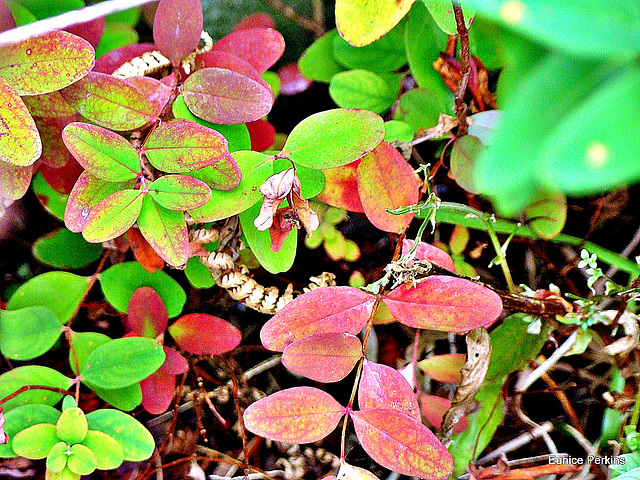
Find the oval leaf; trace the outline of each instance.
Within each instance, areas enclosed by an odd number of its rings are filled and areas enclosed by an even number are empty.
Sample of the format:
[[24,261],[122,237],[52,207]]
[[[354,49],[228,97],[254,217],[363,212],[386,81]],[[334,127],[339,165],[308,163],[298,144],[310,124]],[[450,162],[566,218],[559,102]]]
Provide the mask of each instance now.
[[126,190],[121,190],[111,195],[102,201],[92,209],[87,218],[87,220],[82,232],[85,239],[90,242],[103,242],[117,237],[125,233],[136,221],[141,211],[144,195],[141,191],[128,189]]
[[[437,429],[441,426],[444,415],[451,406],[451,401],[445,398],[420,393],[421,412],[428,424]],[[469,425],[467,417],[466,415],[453,425],[453,433],[456,434],[465,431]]]
[[200,0],[162,0],[159,4],[154,16],[153,33],[154,41],[160,51],[164,55],[176,66],[190,53],[194,51],[198,45],[203,27],[203,14]]
[[250,64],[260,73],[265,71],[275,64],[285,50],[285,41],[281,34],[276,30],[269,28],[247,28],[230,33],[222,38],[214,44],[212,51],[224,51],[235,55],[246,61]]
[[360,197],[358,193],[358,185],[357,168],[361,160],[356,161],[339,167],[323,170],[325,177],[325,186],[318,198],[329,205],[355,212],[364,213]]
[[129,302],[125,324],[127,330],[131,331],[141,336],[149,338],[156,338],[166,330],[168,323],[168,315],[164,304],[161,297],[150,287],[143,286],[135,290]]
[[73,444],[81,442],[85,437],[88,430],[88,426],[84,412],[79,407],[72,407],[64,410],[61,415],[56,424],[56,432],[59,439],[69,444]]
[[[13,165],[25,167],[34,163],[40,156],[42,152],[42,146],[39,134],[34,121],[22,100],[11,85],[4,78],[0,77],[0,162],[7,162]],[[23,189],[14,187],[18,192]]]
[[310,387],[296,387],[275,393],[252,404],[245,410],[243,418],[246,428],[257,435],[281,442],[297,444],[315,442],[327,436],[337,425],[346,410],[332,396],[321,390]]
[[184,82],[183,89],[184,100],[189,108],[196,116],[213,123],[230,124],[244,123],[262,118],[271,110],[273,99],[271,92],[257,82],[239,73],[229,70],[218,68],[205,68],[194,73]]
[[335,9],[337,29],[342,37],[354,46],[361,47],[369,44],[386,34],[404,17],[411,7],[413,0],[380,0],[373,3],[367,0],[337,0]]
[[113,340],[97,348],[90,354],[86,364],[80,373],[83,379],[97,386],[110,389],[121,388],[140,381],[148,376],[159,368],[165,360],[165,356],[162,346],[154,339],[138,337],[128,337]]
[[[4,398],[9,395],[14,393],[18,390],[26,385],[41,385],[65,390],[71,387],[73,380],[50,368],[37,365],[29,365],[15,368],[0,375],[0,397]],[[31,404],[37,404],[54,405],[62,398],[62,394],[46,390],[31,389],[22,393],[11,399],[3,403],[3,407],[6,412],[22,405]]]
[[389,84],[380,76],[372,72],[365,70],[350,70],[335,75],[331,80],[329,88],[329,93],[331,97],[338,106],[346,108],[359,108],[369,110],[379,114],[386,112],[396,100],[397,92],[392,90]]
[[228,152],[228,142],[220,133],[190,120],[174,119],[159,126],[150,134],[144,145],[144,150],[150,162],[157,168],[165,172],[172,173],[186,172],[199,169],[214,164],[225,157]]
[[364,410],[381,407],[394,409],[421,422],[420,410],[413,390],[405,378],[396,370],[388,366],[369,361],[365,361],[358,391],[358,402],[360,410]]
[[461,354],[453,353],[449,354],[436,355],[418,362],[418,367],[427,375],[436,381],[448,383],[455,383],[461,381],[461,370],[466,360],[466,354]]
[[17,433],[13,439],[12,446],[14,452],[20,456],[34,460],[46,458],[53,447],[60,441],[56,434],[56,426],[46,423],[41,423],[30,427]]
[[268,321],[263,327],[260,334],[263,345],[270,350],[283,351],[286,346],[304,337],[318,333],[349,333],[356,336],[366,324],[375,301],[374,296],[355,288],[349,287],[322,287],[308,292],[298,297],[288,304]]
[[189,244],[187,228],[183,212],[169,210],[156,203],[151,197],[147,196],[143,200],[138,221],[138,227],[141,233],[152,248],[164,261],[173,266],[180,266],[186,264],[189,254]]
[[67,228],[60,228],[38,239],[33,246],[33,253],[34,257],[44,264],[58,268],[69,269],[78,269],[86,266],[92,263],[101,257],[103,250],[102,245],[89,243],[85,241],[82,235],[70,232]]
[[[415,258],[421,260],[425,260],[433,263],[452,272],[455,272],[454,262],[449,254],[439,248],[424,242],[419,242],[415,252]],[[413,247],[415,241],[406,239],[403,242],[401,255],[406,255],[409,250]]]
[[466,332],[478,327],[488,326],[494,322],[502,311],[502,302],[499,296],[489,289],[465,279],[446,276],[435,275],[426,278],[415,286],[402,285],[383,297],[383,300],[396,320],[411,327],[452,332]]
[[197,208],[208,202],[211,196],[211,190],[204,182],[188,176],[180,175],[165,175],[147,185],[152,199],[161,206],[170,210],[183,211]]
[[0,76],[15,87],[20,95],[42,94],[55,91],[70,85],[84,77],[93,68],[95,55],[93,47],[85,40],[73,34],[59,30],[55,30],[45,34],[14,44],[0,46]]
[[175,393],[176,381],[175,375],[165,373],[161,371],[157,371],[145,379],[140,382],[143,397],[142,404],[145,410],[151,414],[158,415],[166,412],[170,405]]
[[90,413],[86,416],[90,430],[100,431],[108,435],[116,440],[122,448],[124,456],[124,460],[133,461],[140,461],[148,459],[152,454],[155,448],[155,443],[151,434],[142,424],[132,417],[120,411],[111,409],[99,409]]
[[228,322],[220,318],[206,314],[193,313],[183,316],[170,326],[168,330],[180,348],[189,352],[195,355],[214,355],[224,353],[233,349],[239,345],[241,340],[241,333],[238,329]]
[[362,345],[358,337],[345,333],[319,333],[302,338],[287,346],[283,351],[282,362],[284,366],[292,372],[320,382],[336,382],[346,377],[351,371],[362,355]]
[[31,405],[23,405],[6,412],[5,413],[6,425],[5,423],[4,430],[8,440],[6,444],[0,444],[0,455],[4,458],[11,458],[17,456],[11,447],[12,440],[17,433],[31,426],[43,423],[54,424],[56,423],[61,413],[60,411],[48,405],[37,404]]
[[0,310],[0,350],[4,356],[12,360],[30,360],[43,354],[52,348],[62,333],[62,327],[55,313],[45,306],[36,306],[13,310]]
[[417,420],[405,414],[390,408],[375,408],[362,411],[350,412],[358,438],[364,450],[379,464],[401,474],[416,477],[428,479],[446,479],[453,471],[453,460],[445,448],[430,430]]
[[410,224],[414,214],[393,215],[387,211],[416,204],[419,198],[419,194],[417,180],[411,167],[398,151],[387,142],[383,142],[373,151],[364,157],[358,167],[358,192],[367,218],[378,228],[385,231],[395,233],[402,233]]
[[268,90],[271,91],[269,84],[263,79],[258,70],[245,60],[234,54],[223,50],[215,50],[215,49],[197,56],[196,63],[198,69],[213,67],[222,68],[234,71],[243,75],[255,81],[263,86]]
[[294,163],[314,169],[324,169],[333,168],[353,162],[374,149],[382,140],[384,136],[384,123],[381,117],[374,113],[364,110],[334,109],[311,115],[298,124],[289,135],[280,156],[289,158]]

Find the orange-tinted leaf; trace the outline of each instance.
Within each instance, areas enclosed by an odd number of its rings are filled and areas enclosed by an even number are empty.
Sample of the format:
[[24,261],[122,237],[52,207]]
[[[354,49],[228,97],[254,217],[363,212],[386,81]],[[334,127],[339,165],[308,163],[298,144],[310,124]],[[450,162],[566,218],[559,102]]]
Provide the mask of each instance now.
[[349,333],[355,335],[361,331],[368,319],[375,301],[374,296],[355,288],[349,287],[322,287],[308,292],[298,297],[288,304],[268,321],[263,327],[260,334],[263,345],[270,350],[283,351],[286,346],[304,337],[318,333]]
[[127,131],[141,127],[155,119],[153,104],[140,90],[124,79],[101,73],[92,72],[72,85],[60,91],[64,99],[83,116],[101,126],[115,131]]
[[184,82],[183,89],[184,99],[190,111],[197,116],[210,122],[224,124],[236,124],[256,120],[266,115],[271,109],[273,101],[272,92],[259,83],[237,72],[220,68],[205,68],[194,73]]
[[200,69],[213,67],[222,68],[234,71],[243,75],[255,81],[263,86],[273,94],[272,90],[268,83],[264,80],[260,74],[253,65],[233,53],[222,50],[212,50],[196,57],[196,66]]
[[234,326],[230,323],[218,317],[206,314],[194,313],[183,316],[170,326],[168,330],[180,348],[196,355],[212,355],[221,354],[232,350],[239,345],[241,338],[241,332]]
[[201,125],[193,121],[182,119],[174,119],[159,126],[150,134],[144,145],[145,152],[150,162],[157,168],[165,172],[172,173],[187,172],[214,165],[219,161],[225,159],[228,152],[228,142],[221,134],[210,128]]
[[53,168],[62,168],[68,161],[71,156],[62,139],[62,132],[65,126],[76,119],[76,114],[69,118],[49,118],[33,117],[40,135],[43,148],[41,156],[39,160],[44,164]]
[[363,468],[353,466],[343,461],[341,464],[337,477],[338,480],[379,480],[379,478],[375,475],[369,471]]
[[374,408],[361,411],[350,412],[358,438],[364,450],[377,462],[383,466],[404,475],[428,479],[446,479],[453,471],[453,461],[450,454],[430,430],[417,420],[405,414],[390,408]]
[[20,95],[28,95],[41,94],[55,91],[70,85],[85,76],[93,68],[95,53],[93,47],[85,40],[70,33],[62,31],[53,31],[15,44],[0,45],[0,75],[16,89]]
[[416,178],[411,167],[398,151],[388,143],[383,141],[379,146],[363,158],[358,168],[358,190],[365,214],[376,227],[387,232],[400,233],[407,228],[413,218],[414,214],[394,215],[386,211],[418,203],[418,187]]
[[152,338],[156,338],[166,330],[168,323],[168,316],[166,308],[160,296],[150,287],[143,286],[135,290],[129,302],[125,324],[127,330],[131,331],[141,336]]
[[139,229],[133,227],[127,231],[127,239],[135,258],[145,270],[151,273],[164,268],[165,264],[164,260],[156,253],[139,231]]
[[142,405],[146,411],[152,414],[157,415],[164,413],[169,407],[174,396],[175,390],[176,379],[175,375],[165,373],[159,370],[140,382],[140,386],[142,391]]
[[138,220],[138,228],[146,240],[164,261],[173,266],[185,265],[189,257],[189,245],[187,227],[183,212],[168,210],[154,201],[150,195],[146,195],[142,204]]
[[358,394],[358,402],[360,410],[383,407],[390,408],[406,414],[420,421],[420,412],[415,394],[405,378],[396,370],[388,366],[369,361],[366,361],[363,368]]
[[239,30],[231,33],[222,38],[214,44],[212,51],[222,50],[233,54],[243,59],[252,65],[258,72],[262,73],[272,66],[280,57],[284,51],[285,45],[284,39],[280,33],[275,30],[268,28],[249,28]]
[[154,17],[153,32],[153,38],[160,51],[164,55],[176,65],[197,47],[203,27],[203,14],[200,0],[160,0]]
[[436,355],[418,362],[418,367],[427,375],[436,381],[448,383],[455,383],[461,381],[461,370],[466,360],[466,354],[459,354],[453,353],[449,354]]
[[[451,405],[451,401],[441,397],[420,393],[420,401],[422,414],[429,425],[437,429],[441,426],[444,415]],[[453,433],[456,434],[466,430],[468,426],[468,419],[465,414],[453,427]]]
[[417,328],[430,329],[453,332],[467,332],[475,328],[490,325],[495,321],[502,311],[502,302],[499,296],[489,289],[465,279],[454,277],[435,275],[426,278],[414,287],[406,284],[395,289],[385,296],[383,300],[396,320],[409,326]]
[[345,333],[319,333],[302,338],[287,346],[283,351],[282,362],[284,366],[292,372],[320,382],[335,382],[343,379],[349,374],[357,362],[362,356],[362,345],[358,337]]
[[23,167],[33,164],[40,156],[42,152],[42,146],[40,138],[35,122],[20,97],[8,81],[0,77],[0,161]]
[[[450,255],[439,248],[424,242],[419,242],[415,254],[415,258],[421,260],[426,260],[435,264],[452,272],[455,272],[455,267]],[[405,255],[414,245],[414,240],[403,239],[402,255]]]
[[113,239],[123,234],[134,224],[138,217],[141,209],[144,195],[138,190],[127,189],[118,191],[101,201],[90,211],[85,225],[82,231],[83,235],[87,241],[97,243]]
[[357,169],[361,160],[356,161],[340,167],[323,170],[325,177],[325,186],[322,192],[317,198],[326,203],[333,206],[354,212],[365,213],[358,192],[358,184]]
[[317,441],[327,436],[337,425],[346,410],[332,396],[321,390],[310,387],[296,387],[275,393],[252,404],[244,412],[244,422],[247,429],[257,435],[281,442],[299,444]]

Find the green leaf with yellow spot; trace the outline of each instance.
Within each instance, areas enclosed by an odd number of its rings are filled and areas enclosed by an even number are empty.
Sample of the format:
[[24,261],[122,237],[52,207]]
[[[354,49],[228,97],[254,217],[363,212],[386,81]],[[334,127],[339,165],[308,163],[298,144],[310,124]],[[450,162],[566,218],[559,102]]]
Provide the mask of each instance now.
[[414,0],[380,0],[373,2],[366,0],[337,0],[335,10],[337,28],[343,38],[356,47],[367,45],[380,38],[392,29],[405,15],[409,11]]

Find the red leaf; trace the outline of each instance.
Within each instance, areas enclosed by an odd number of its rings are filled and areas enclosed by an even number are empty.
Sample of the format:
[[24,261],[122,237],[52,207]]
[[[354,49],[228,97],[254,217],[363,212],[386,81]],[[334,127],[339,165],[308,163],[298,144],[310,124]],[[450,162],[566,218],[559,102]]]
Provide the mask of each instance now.
[[127,317],[125,324],[128,330],[132,331],[141,336],[151,338],[155,338],[162,334],[167,329],[168,321],[168,316],[166,308],[163,301],[156,291],[149,287],[143,286],[135,290],[129,302],[127,312]]
[[279,92],[283,95],[294,95],[302,92],[308,89],[313,82],[302,75],[297,63],[290,63],[278,69],[277,74],[280,80],[280,87]]
[[166,346],[162,346],[166,356],[165,361],[159,370],[164,373],[174,375],[178,375],[183,373],[187,371],[189,367],[188,361],[179,353],[173,349]]
[[263,12],[256,12],[258,13],[251,14],[247,16],[242,19],[233,27],[232,31],[236,31],[244,29],[257,28],[275,28],[275,22],[273,18],[270,14]]
[[384,407],[393,409],[408,415],[417,420],[421,420],[419,408],[415,394],[405,378],[396,370],[388,366],[365,360],[358,392],[358,402],[360,410]]
[[466,360],[466,354],[449,354],[437,355],[418,362],[418,367],[430,377],[439,382],[454,383],[461,381],[461,370]]
[[[418,246],[415,253],[415,258],[421,260],[426,260],[455,273],[455,266],[449,254],[434,246],[424,242],[419,242]],[[402,255],[406,254],[414,244],[413,240],[404,239],[402,247]]]
[[[9,9],[4,0],[0,0],[0,32],[6,31],[16,27],[15,21]],[[0,442],[1,443],[5,442]]]
[[321,390],[310,387],[296,387],[275,393],[252,404],[245,410],[244,421],[246,428],[255,434],[277,441],[297,444],[315,442],[327,436],[337,425],[346,410],[332,396]]
[[364,211],[358,191],[358,184],[357,169],[361,160],[356,161],[340,167],[323,170],[325,177],[325,185],[323,191],[316,197],[329,205],[355,212],[364,213]]
[[72,25],[63,29],[66,31],[82,38],[88,41],[94,49],[98,46],[105,28],[105,17],[101,17],[90,21]]
[[428,479],[446,479],[453,471],[453,461],[450,454],[430,430],[414,418],[390,408],[375,408],[362,411],[350,412],[358,438],[364,450],[377,462],[384,467],[404,475]]
[[250,28],[235,31],[223,37],[212,46],[214,51],[220,50],[232,53],[242,58],[252,65],[261,73],[270,68],[280,57],[284,51],[285,45],[284,39],[280,33],[275,30],[268,28]]
[[335,382],[343,379],[349,374],[362,355],[362,345],[358,337],[344,333],[319,333],[302,338],[287,346],[283,351],[282,362],[284,366],[292,372],[320,382]]
[[196,59],[196,65],[197,69],[216,67],[231,70],[241,74],[255,81],[260,84],[271,93],[273,98],[273,93],[270,85],[265,81],[257,70],[250,63],[234,54],[223,50],[217,51],[213,50],[197,56]]
[[160,0],[155,15],[153,29],[153,38],[160,51],[176,66],[190,53],[194,51],[198,45],[203,27],[203,14],[200,0]]
[[268,321],[263,327],[260,334],[263,345],[270,350],[283,351],[286,346],[301,338],[317,333],[349,333],[354,335],[360,332],[366,324],[375,301],[374,296],[355,288],[349,287],[322,287],[308,292],[298,297],[288,304]]
[[158,371],[140,382],[142,393],[142,404],[145,410],[152,414],[157,415],[164,413],[170,405],[175,392],[175,375],[172,375]]
[[385,296],[383,300],[396,320],[411,327],[452,332],[467,332],[475,328],[488,326],[494,322],[502,311],[502,303],[500,297],[489,289],[467,280],[454,277],[434,275],[426,278],[414,287],[406,284],[397,288]]
[[386,211],[418,203],[419,196],[417,180],[411,167],[398,151],[385,141],[364,157],[358,167],[358,190],[364,211],[373,225],[382,230],[393,233],[400,233],[406,229],[413,218],[414,214],[394,215]]
[[64,118],[40,118],[33,116],[42,141],[42,153],[39,160],[54,168],[60,168],[66,164],[71,156],[62,139],[62,131],[66,125],[76,120],[75,116]]
[[40,164],[38,169],[42,174],[44,178],[50,186],[58,192],[67,195],[71,192],[80,175],[85,171],[69,152],[67,162],[59,168],[54,168],[44,163]]
[[272,124],[264,120],[260,119],[246,124],[251,140],[251,150],[261,152],[268,149],[274,143],[276,130]]
[[[441,426],[444,415],[451,405],[451,401],[445,398],[420,393],[420,401],[422,414],[427,422],[433,427],[437,429]],[[465,414],[453,427],[453,433],[455,434],[460,433],[468,428],[468,419]]]
[[100,73],[110,74],[112,73],[125,63],[130,61],[134,58],[141,56],[142,54],[156,50],[155,44],[151,43],[143,43],[139,44],[127,45],[115,49],[99,57],[92,71]]
[[196,355],[203,355],[208,354],[213,355],[225,353],[235,348],[241,342],[241,333],[238,329],[228,322],[220,318],[206,314],[193,313],[183,316],[170,326],[168,330],[180,348]]

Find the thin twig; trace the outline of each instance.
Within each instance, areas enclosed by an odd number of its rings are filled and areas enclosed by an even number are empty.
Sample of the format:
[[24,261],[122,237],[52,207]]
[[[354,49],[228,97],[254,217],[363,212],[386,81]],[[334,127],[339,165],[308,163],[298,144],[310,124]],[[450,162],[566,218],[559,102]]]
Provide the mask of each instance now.
[[281,0],[263,0],[275,10],[281,13],[304,29],[312,31],[317,37],[321,36],[324,32],[324,29],[322,25],[299,14],[290,6],[286,4]]
[[[538,427],[522,434],[497,448],[493,451],[477,460],[476,465],[481,465],[489,463],[503,455],[519,448],[542,436],[543,432],[548,433],[554,429],[552,422],[545,422]],[[548,456],[544,455],[545,460]]]
[[110,0],[101,3],[61,14],[57,16],[45,19],[25,25],[0,33],[0,45],[15,43],[53,31],[63,29],[80,23],[84,23],[93,20],[115,13],[150,3],[155,0]]
[[462,77],[455,96],[455,107],[459,122],[458,127],[458,137],[466,135],[467,131],[466,109],[467,107],[464,102],[464,98],[468,84],[470,69],[470,63],[469,59],[470,53],[468,31],[466,26],[462,9],[458,2],[454,1],[452,3],[458,34],[460,38],[461,48],[460,46],[461,71]]

